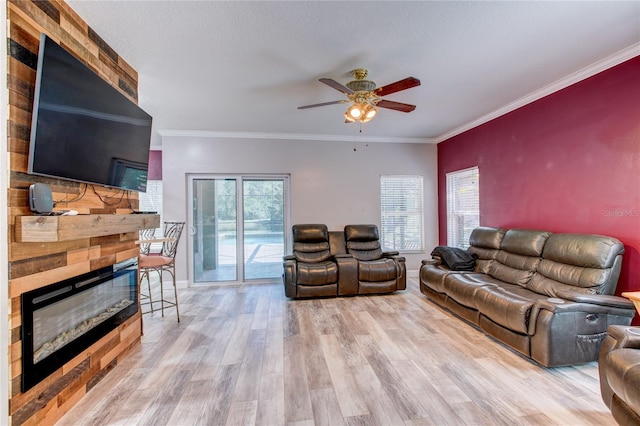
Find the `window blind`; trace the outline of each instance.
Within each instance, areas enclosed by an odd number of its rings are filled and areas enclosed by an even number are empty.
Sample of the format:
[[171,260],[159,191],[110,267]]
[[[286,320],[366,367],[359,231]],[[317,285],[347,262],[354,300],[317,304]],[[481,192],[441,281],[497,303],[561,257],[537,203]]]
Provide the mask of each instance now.
[[423,252],[423,177],[407,175],[382,175],[381,180],[381,245],[384,250],[393,250],[403,252]]
[[[160,227],[155,229],[154,238],[160,238],[164,237],[162,208],[163,204],[163,189],[162,180],[147,180],[147,189],[145,193],[141,192],[139,194],[139,210],[144,211],[156,211],[160,216]],[[162,243],[153,243],[151,249],[152,252],[156,252],[160,251],[162,247]]]
[[455,247],[466,248],[469,246],[469,237],[473,229],[479,226],[479,170],[477,166],[471,168],[449,173],[446,174],[447,208],[447,245]]

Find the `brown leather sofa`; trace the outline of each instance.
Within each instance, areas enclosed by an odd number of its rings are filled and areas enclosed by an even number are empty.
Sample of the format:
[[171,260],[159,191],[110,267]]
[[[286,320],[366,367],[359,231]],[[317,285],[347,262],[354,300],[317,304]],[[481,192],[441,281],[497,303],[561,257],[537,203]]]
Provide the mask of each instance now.
[[640,327],[612,326],[607,329],[607,335],[601,347],[598,360],[601,394],[604,402],[611,410],[612,415],[619,425],[640,425]]
[[325,224],[300,224],[292,226],[293,236],[293,254],[283,257],[285,296],[292,298],[331,297],[352,295],[389,293],[406,288],[406,274],[405,259],[396,252],[383,252],[380,246],[377,225],[347,225],[343,231],[328,231]]
[[620,271],[624,247],[618,239],[602,236],[578,234],[564,234],[522,229],[505,230],[496,228],[480,227],[471,232],[469,252],[477,257],[474,271],[453,271],[434,260],[424,260],[420,272],[420,289],[428,298],[478,327],[484,332],[544,366],[574,365],[596,360],[609,325],[629,325],[634,315],[634,305],[625,298],[613,296]]

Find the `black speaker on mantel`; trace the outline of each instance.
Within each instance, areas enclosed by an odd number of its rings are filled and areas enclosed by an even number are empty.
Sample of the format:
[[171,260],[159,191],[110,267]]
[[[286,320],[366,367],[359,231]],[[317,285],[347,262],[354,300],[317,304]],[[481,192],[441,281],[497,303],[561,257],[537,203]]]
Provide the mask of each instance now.
[[49,213],[52,211],[53,207],[52,190],[48,185],[40,183],[36,183],[29,186],[29,197],[30,209],[35,212],[41,214]]

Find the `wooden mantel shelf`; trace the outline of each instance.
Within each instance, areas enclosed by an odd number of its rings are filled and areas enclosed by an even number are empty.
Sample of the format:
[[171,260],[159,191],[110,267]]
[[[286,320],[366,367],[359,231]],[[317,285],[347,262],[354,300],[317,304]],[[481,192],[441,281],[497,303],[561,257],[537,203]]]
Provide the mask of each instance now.
[[155,228],[160,227],[160,216],[156,214],[95,214],[91,215],[55,216],[19,216],[15,218],[15,238],[17,242],[58,242],[125,233],[138,231],[142,229]]

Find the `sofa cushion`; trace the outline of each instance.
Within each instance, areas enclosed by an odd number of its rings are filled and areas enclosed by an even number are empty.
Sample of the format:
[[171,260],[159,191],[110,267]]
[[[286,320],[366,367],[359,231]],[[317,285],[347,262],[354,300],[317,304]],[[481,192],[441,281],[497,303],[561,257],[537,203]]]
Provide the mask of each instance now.
[[602,269],[613,267],[615,260],[617,256],[624,253],[624,245],[616,238],[595,235],[573,234],[553,234],[548,240],[544,248],[542,255],[543,258],[557,262],[581,267]]
[[445,292],[444,285],[444,280],[447,275],[451,273],[460,273],[458,272],[453,272],[446,268],[439,265],[425,265],[420,270],[420,281],[436,292],[443,293]]
[[529,325],[531,312],[536,300],[542,299],[547,297],[527,290],[517,285],[505,285],[501,286],[485,286],[478,288],[475,294],[476,299],[475,304],[480,313],[500,325],[516,332],[523,334],[527,334]]
[[444,282],[444,289],[448,296],[460,304],[471,308],[476,309],[476,299],[475,295],[478,288],[490,285],[500,285],[501,282],[489,276],[482,274],[470,274],[465,273],[461,274],[450,274],[445,277]]
[[527,256],[532,256],[539,257],[542,253],[546,242],[552,232],[521,229],[511,229],[506,232],[501,244],[500,249],[512,253]]
[[312,263],[304,263],[300,262],[297,264],[298,268],[298,279],[297,284],[311,286],[315,286],[338,283],[338,269],[336,263],[327,261],[328,262]]
[[496,258],[491,263],[489,267],[488,274],[497,279],[512,284],[517,284],[521,286],[525,286],[533,275],[535,268],[540,261],[540,257],[535,257],[516,254],[501,250],[496,254]]
[[380,259],[372,261],[359,262],[358,267],[358,277],[359,281],[376,282],[381,282],[395,280],[397,276],[397,268],[393,259]]
[[347,241],[347,249],[348,253],[352,255],[356,259],[360,261],[369,261],[379,259],[382,257],[382,251],[380,247],[379,241],[370,241],[366,242],[356,241]]
[[371,225],[366,224],[362,225],[346,225],[344,229],[347,251],[350,254],[359,261],[366,261],[380,259],[382,255],[381,245],[380,247],[378,229],[376,225]]
[[470,246],[492,249],[499,249],[503,238],[505,234],[505,230],[497,228],[485,227],[476,227],[472,232],[469,239]]
[[542,259],[536,269],[536,273],[526,285],[527,288],[538,293],[545,294],[551,297],[555,297],[560,292],[569,292],[581,294],[601,294],[600,288],[610,281],[612,269],[602,269],[584,268],[560,263],[552,261],[546,259]]
[[294,242],[293,253],[298,262],[315,263],[327,261],[331,256],[329,242],[305,243]]
[[299,262],[317,263],[327,261],[331,256],[329,242],[329,233],[325,224],[299,224],[292,227],[293,239],[293,254]]
[[490,260],[494,258],[500,247],[501,242],[505,234],[505,230],[496,228],[482,227],[473,229],[469,239],[470,245],[468,249],[469,253],[476,255],[478,260]]

